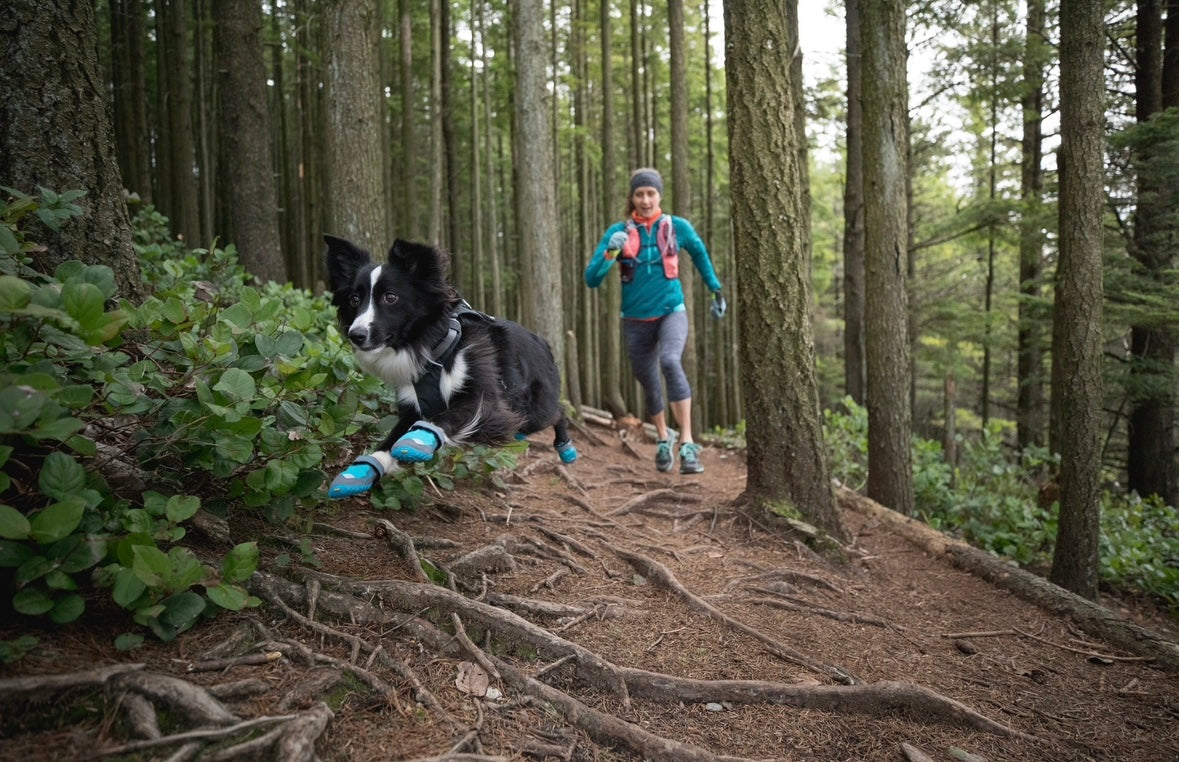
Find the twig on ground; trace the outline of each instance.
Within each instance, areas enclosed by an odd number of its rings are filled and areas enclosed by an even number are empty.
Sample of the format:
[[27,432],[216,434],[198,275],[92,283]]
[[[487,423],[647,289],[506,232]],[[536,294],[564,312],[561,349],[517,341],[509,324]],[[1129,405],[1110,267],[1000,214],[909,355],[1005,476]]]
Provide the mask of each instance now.
[[452,612],[451,619],[455,629],[455,638],[466,652],[478,663],[480,667],[497,681],[502,680],[494,665],[482,650],[471,641],[466,632],[459,614]]
[[399,529],[389,521],[385,519],[377,519],[374,532],[377,537],[384,537],[390,546],[404,558],[411,568],[412,573],[420,581],[429,583],[430,579],[423,569],[412,538],[406,533]]
[[278,652],[246,654],[238,657],[216,659],[191,663],[186,666],[186,672],[220,671],[237,666],[253,666],[269,664],[282,658],[282,654]]
[[98,750],[96,754],[102,756],[125,754],[197,740],[205,742],[224,739],[261,726],[293,720],[296,715],[281,715],[255,718],[224,727],[199,729],[151,739],[138,740],[117,746]]

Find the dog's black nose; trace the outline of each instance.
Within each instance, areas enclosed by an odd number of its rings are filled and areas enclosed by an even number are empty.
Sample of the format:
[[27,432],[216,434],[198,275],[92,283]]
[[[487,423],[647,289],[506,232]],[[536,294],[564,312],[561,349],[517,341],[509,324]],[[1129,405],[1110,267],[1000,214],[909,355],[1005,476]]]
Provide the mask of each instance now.
[[364,328],[354,328],[348,331],[348,337],[351,343],[357,347],[361,347],[365,346],[368,340],[368,330]]

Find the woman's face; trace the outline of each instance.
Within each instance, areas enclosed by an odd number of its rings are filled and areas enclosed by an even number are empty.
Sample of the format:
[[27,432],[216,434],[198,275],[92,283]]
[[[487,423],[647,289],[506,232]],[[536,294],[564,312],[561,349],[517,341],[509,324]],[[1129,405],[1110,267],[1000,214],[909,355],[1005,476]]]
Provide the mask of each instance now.
[[637,187],[632,194],[632,201],[636,211],[641,217],[648,217],[658,209],[660,205],[661,197],[660,193],[653,187]]

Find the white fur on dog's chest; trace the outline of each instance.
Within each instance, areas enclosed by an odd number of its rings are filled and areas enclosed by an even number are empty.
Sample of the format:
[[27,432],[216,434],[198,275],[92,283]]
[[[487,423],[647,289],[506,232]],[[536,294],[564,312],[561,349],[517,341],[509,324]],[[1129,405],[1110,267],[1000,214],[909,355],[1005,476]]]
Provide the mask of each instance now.
[[[396,392],[399,402],[412,406],[420,412],[421,408],[415,385],[425,371],[423,359],[414,352],[382,348],[377,350],[366,351],[354,350],[358,365],[363,371],[380,379]],[[439,386],[442,399],[447,402],[464,386],[469,377],[465,351],[461,350],[456,355],[451,369],[442,371]]]

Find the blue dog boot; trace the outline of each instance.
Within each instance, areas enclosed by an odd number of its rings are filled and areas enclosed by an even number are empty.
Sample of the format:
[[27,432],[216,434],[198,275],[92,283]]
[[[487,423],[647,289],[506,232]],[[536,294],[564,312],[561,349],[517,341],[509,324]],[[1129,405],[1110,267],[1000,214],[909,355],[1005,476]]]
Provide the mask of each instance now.
[[445,439],[445,433],[435,425],[423,421],[416,424],[404,435],[396,441],[391,449],[391,455],[402,463],[416,463],[429,461],[442,445]]
[[563,442],[554,445],[561,461],[566,464],[573,463],[578,458],[578,453],[571,440],[568,439]]
[[369,492],[375,484],[385,474],[385,469],[379,460],[371,456],[366,455],[358,458],[347,468],[332,481],[328,491],[328,499],[341,499]]

